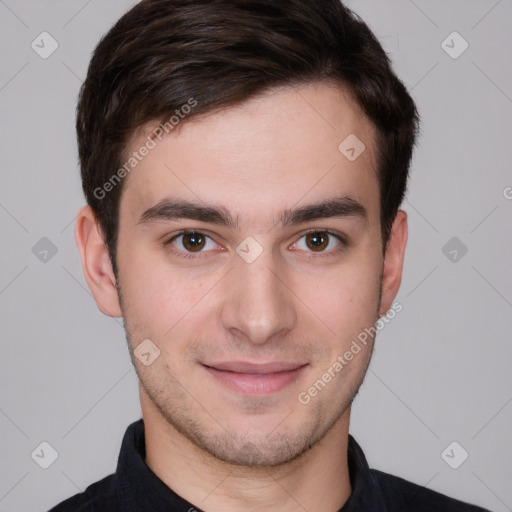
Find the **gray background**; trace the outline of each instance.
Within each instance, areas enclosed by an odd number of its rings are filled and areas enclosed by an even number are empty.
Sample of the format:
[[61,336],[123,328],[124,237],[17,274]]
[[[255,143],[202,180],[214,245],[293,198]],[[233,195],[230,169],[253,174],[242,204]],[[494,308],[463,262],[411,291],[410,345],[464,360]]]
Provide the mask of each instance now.
[[[397,299],[404,309],[379,335],[374,360],[353,409],[351,431],[365,451],[371,466],[495,511],[512,510],[511,464],[512,383],[510,339],[512,298],[511,245],[512,191],[511,154],[512,77],[510,53],[512,46],[512,0],[392,0],[354,0],[347,3],[368,22],[391,56],[396,70],[413,94],[423,119],[421,140],[415,155],[408,196],[403,206],[408,213],[410,230],[403,280]],[[125,426],[140,417],[136,378],[130,363],[121,320],[105,317],[97,310],[83,278],[73,233],[75,213],[84,202],[78,173],[74,129],[76,97],[94,46],[115,20],[134,3],[129,1],[69,0],[0,0],[0,142],[0,220],[1,224],[0,285],[1,338],[0,371],[0,512],[42,511],[114,470]],[[43,30],[49,32],[60,46],[48,59],[41,58],[30,46]],[[469,452],[469,458],[457,469],[452,469],[440,454],[454,440]],[[43,440],[58,452],[58,459],[45,471],[30,456]],[[468,50],[453,59],[440,44],[455,30],[469,43]],[[444,44],[451,53],[460,51],[463,41],[453,36]],[[44,236],[51,240],[58,252],[41,253],[45,246],[36,245]],[[451,237],[457,237],[456,246],[442,250]],[[456,461],[460,452],[455,450],[451,459]],[[469,250],[462,257],[461,243]]]

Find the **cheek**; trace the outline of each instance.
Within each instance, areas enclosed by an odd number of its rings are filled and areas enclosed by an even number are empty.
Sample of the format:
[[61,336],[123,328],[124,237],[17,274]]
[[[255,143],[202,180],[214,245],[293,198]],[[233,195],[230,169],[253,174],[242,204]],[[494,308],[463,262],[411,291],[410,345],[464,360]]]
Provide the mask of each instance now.
[[[120,270],[120,280],[122,287],[125,311],[125,321],[129,322],[132,332],[137,331],[138,336],[148,337],[157,341],[172,339],[175,347],[181,338],[175,334],[185,328],[189,331],[193,325],[198,325],[197,315],[201,310],[201,306],[210,306],[211,297],[207,292],[212,286],[207,276],[201,275],[194,276],[189,273],[177,271],[166,264],[158,261],[150,254],[137,254],[133,251],[124,257]],[[129,270],[121,274],[121,268]]]
[[297,294],[314,314],[306,311],[305,321],[310,322],[321,321],[330,329],[325,331],[331,335],[337,344],[344,344],[347,339],[355,337],[366,327],[373,324],[378,318],[378,307],[380,286],[380,268],[375,264],[375,260],[369,261],[360,260],[361,263],[341,266],[323,275],[318,275],[297,279],[295,289]]
[[[167,322],[171,321],[167,316],[175,303],[175,296],[177,287],[168,286],[165,269],[159,264],[155,262],[151,255],[128,246],[123,247],[120,242],[118,252],[119,279],[123,296],[123,311],[125,322],[129,322],[131,329],[148,331],[148,326],[154,327],[156,322]],[[155,335],[155,333],[144,332],[144,336]]]

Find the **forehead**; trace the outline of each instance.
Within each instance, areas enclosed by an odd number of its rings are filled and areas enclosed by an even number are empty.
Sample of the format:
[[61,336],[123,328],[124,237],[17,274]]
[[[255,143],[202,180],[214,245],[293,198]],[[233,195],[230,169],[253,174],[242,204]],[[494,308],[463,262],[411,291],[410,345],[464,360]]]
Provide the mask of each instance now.
[[[181,126],[161,140],[155,139],[156,144],[127,176],[121,199],[120,218],[135,222],[145,210],[166,198],[180,198],[220,205],[233,212],[242,222],[255,223],[266,219],[270,222],[282,209],[335,196],[350,195],[365,204],[370,217],[378,214],[379,193],[376,166],[376,130],[349,94],[338,85],[317,83],[275,89],[236,106],[224,108],[213,113],[188,120],[184,117]],[[145,144],[157,124],[153,124],[134,136],[127,147],[127,158]]]

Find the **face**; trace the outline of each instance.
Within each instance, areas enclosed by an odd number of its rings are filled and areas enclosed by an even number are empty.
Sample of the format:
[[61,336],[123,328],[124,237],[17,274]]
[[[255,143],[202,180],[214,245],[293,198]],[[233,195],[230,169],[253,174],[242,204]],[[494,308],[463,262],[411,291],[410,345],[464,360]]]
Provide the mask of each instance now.
[[[319,441],[342,417],[346,419],[371,357],[371,340],[339,371],[332,372],[333,364],[348,351],[358,334],[378,320],[383,262],[379,215],[379,193],[375,157],[375,133],[372,125],[342,89],[324,83],[276,90],[235,107],[184,123],[180,130],[159,142],[126,178],[121,199],[118,250],[118,284],[129,346],[141,382],[143,406],[152,406],[170,426],[217,459],[242,465],[277,465],[295,458]],[[352,133],[367,147],[357,159],[350,159],[339,150],[340,143]],[[161,353],[147,366],[132,353],[146,339],[146,347]],[[331,369],[331,378],[311,394],[307,391]],[[131,141],[129,150],[137,150],[146,139],[147,132]]]

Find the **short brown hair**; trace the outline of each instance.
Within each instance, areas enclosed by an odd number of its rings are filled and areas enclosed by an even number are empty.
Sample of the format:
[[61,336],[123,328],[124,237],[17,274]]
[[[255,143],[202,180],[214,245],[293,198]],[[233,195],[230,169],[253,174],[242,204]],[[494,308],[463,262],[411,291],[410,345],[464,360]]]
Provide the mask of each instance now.
[[380,217],[384,252],[394,219],[405,194],[410,163],[419,125],[419,117],[414,102],[403,84],[392,71],[389,58],[367,25],[338,0],[144,0],[127,12],[100,41],[94,52],[79,98],[76,123],[83,191],[99,222],[115,273],[120,198],[123,184],[109,188],[108,196],[102,197],[97,192],[119,170],[127,142],[137,129],[151,122],[165,122],[179,109],[193,98],[196,103],[183,122],[216,109],[240,103],[273,87],[330,80],[345,85],[378,131],[377,161],[380,192]]

